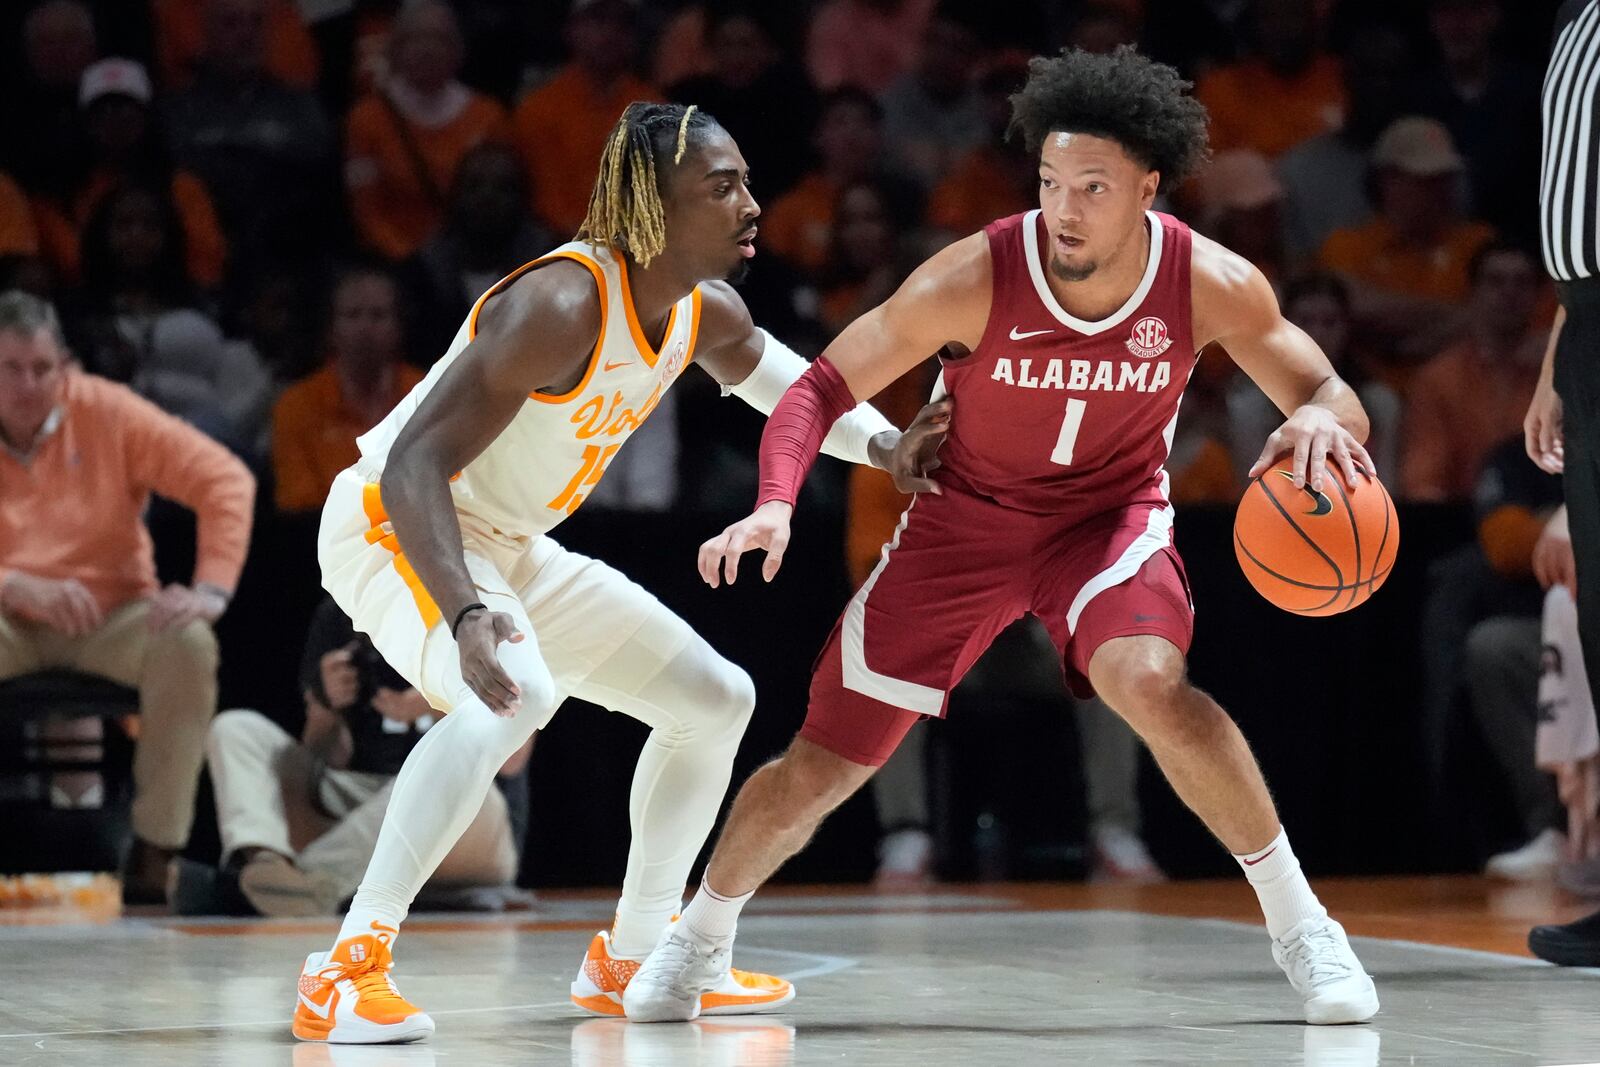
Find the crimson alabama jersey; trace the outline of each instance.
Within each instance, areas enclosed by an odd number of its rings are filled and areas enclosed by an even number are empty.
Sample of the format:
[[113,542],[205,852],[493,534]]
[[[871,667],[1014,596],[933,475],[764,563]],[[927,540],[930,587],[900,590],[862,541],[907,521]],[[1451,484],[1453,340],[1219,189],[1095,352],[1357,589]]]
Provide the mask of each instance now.
[[1037,514],[1066,512],[1084,518],[1138,503],[1167,504],[1167,478],[1164,467],[1171,445],[1181,398],[1197,358],[1191,331],[1190,232],[1185,224],[1163,213],[1147,212],[1150,237],[1148,265],[1135,290],[1121,307],[1098,322],[1079,319],[1062,308],[1046,282],[1047,232],[1039,210],[996,221],[985,228],[993,260],[993,297],[984,337],[967,357],[942,361],[942,387],[955,401],[951,430],[940,454],[941,474],[1005,506]]

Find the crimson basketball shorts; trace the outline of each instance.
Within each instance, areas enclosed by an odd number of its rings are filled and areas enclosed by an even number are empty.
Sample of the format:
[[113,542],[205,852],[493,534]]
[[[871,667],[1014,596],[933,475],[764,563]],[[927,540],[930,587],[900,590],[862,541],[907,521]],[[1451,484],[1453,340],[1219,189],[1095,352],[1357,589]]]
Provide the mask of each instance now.
[[919,495],[902,517],[876,568],[850,601],[814,667],[807,717],[800,735],[849,761],[880,767],[920,716],[943,717],[950,692],[1003,629],[1030,611],[1043,621],[1059,654],[1065,680],[1075,696],[1093,696],[1087,670],[1094,651],[1113,638],[1146,634],[1164,638],[1186,654],[1193,633],[1193,607],[1182,563],[1172,543],[1172,509],[1164,503],[1132,505],[1083,520],[1023,513],[944,485],[942,495]]

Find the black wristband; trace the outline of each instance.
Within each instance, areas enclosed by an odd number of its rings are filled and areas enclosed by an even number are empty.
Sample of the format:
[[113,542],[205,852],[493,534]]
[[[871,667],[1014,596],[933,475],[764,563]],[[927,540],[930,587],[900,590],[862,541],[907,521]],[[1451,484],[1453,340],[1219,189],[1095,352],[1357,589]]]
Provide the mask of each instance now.
[[465,616],[472,611],[481,609],[488,610],[485,604],[478,602],[474,602],[463,607],[457,614],[452,624],[451,629],[452,638],[454,639],[458,629]]

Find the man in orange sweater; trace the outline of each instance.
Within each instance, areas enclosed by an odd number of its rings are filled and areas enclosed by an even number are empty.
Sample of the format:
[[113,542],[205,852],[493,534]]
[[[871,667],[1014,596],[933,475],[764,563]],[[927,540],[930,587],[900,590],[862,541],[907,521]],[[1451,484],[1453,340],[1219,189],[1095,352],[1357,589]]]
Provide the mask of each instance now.
[[[0,679],[47,668],[70,668],[104,676],[140,691],[140,740],[134,757],[133,848],[129,858],[123,896],[131,903],[163,901],[166,864],[188,838],[207,730],[216,707],[218,650],[211,626],[225,610],[243,565],[250,533],[254,483],[247,469],[221,446],[123,387],[74,369],[50,304],[16,291],[0,294]],[[159,586],[152,544],[142,516],[152,490],[195,510],[198,520],[197,557],[192,585]]]

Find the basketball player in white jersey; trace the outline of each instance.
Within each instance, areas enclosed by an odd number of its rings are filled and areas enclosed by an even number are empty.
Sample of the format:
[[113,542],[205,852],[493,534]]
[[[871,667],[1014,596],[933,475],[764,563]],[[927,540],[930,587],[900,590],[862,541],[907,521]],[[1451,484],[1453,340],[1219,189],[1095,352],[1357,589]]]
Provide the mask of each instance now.
[[[591,1013],[620,1016],[626,983],[679,908],[690,867],[714,823],[755,697],[751,681],[652,596],[613,569],[564,549],[546,535],[592,491],[611,459],[692,360],[733,393],[768,414],[807,363],[753,323],[727,279],[739,275],[752,255],[758,208],[747,188],[747,167],[733,140],[708,114],[678,105],[633,104],[612,130],[579,239],[516,271],[479,299],[445,356],[387,418],[359,440],[362,459],[336,479],[323,514],[318,550],[325,586],[389,662],[446,715],[414,749],[398,777],[375,852],[332,950],[307,957],[292,1032],[301,1039],[363,1044],[415,1040],[433,1032],[431,1018],[398,994],[389,973],[393,943],[414,895],[477,814],[497,768],[572,695],[634,716],[653,727],[638,762],[630,799],[632,845],[614,927],[596,935],[572,989],[572,1001]],[[840,421],[829,440],[832,455],[889,469],[906,489],[922,487],[917,441],[938,439],[927,411],[904,437],[864,404]],[[771,1011],[794,996],[787,980],[729,969],[702,1000],[704,1012]]]

